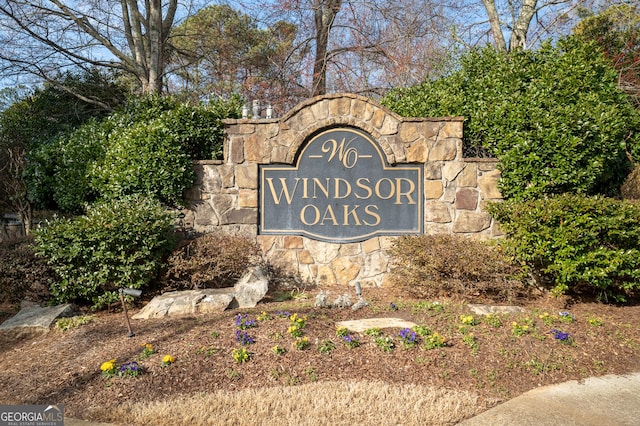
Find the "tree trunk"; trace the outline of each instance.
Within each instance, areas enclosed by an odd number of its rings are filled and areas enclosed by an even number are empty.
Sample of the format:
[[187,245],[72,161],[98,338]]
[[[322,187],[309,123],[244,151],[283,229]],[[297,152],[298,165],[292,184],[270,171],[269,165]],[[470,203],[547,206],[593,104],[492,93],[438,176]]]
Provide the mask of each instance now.
[[526,48],[526,38],[530,23],[535,13],[537,4],[537,0],[524,0],[513,30],[511,36],[509,50],[512,51],[518,48]]
[[330,32],[336,16],[340,9],[342,4],[342,0],[314,0],[314,18],[316,33],[316,50],[313,73],[312,88],[312,96],[322,95],[326,93],[327,52]]
[[484,5],[488,16],[491,27],[491,29],[496,47],[500,51],[505,52],[507,51],[507,47],[503,33],[501,28],[499,15],[495,4],[495,0],[483,0]]

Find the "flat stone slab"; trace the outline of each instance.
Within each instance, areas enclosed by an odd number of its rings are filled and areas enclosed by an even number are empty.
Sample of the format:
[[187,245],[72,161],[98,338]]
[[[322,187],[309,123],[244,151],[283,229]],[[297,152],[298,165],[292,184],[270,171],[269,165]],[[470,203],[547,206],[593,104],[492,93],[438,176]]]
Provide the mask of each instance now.
[[498,313],[504,314],[521,313],[526,312],[526,309],[521,307],[515,306],[495,306],[489,305],[469,304],[468,306],[473,313],[480,315],[486,315]]
[[9,335],[15,338],[25,337],[47,333],[50,329],[52,325],[58,318],[74,316],[80,313],[77,307],[72,304],[66,304],[48,307],[44,307],[34,304],[23,304],[22,309],[14,316],[3,322],[0,326],[0,331],[4,335]]
[[376,328],[411,328],[417,325],[416,323],[398,318],[371,318],[367,319],[352,320],[337,322],[336,327],[344,327],[351,331],[362,333],[369,329]]
[[199,313],[220,312],[225,311],[234,299],[236,291],[232,288],[223,288],[221,289],[213,289],[191,290],[168,292],[155,297],[137,313],[132,316],[132,319],[140,319],[159,318],[170,316],[190,315]]

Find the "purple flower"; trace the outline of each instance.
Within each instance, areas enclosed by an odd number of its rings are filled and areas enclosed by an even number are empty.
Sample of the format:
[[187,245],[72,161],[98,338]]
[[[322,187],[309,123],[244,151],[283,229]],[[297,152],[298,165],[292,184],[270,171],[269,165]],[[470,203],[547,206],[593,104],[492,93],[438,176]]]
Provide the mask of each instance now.
[[415,343],[416,339],[416,333],[412,330],[409,328],[404,328],[399,332],[399,336],[404,342],[409,343]]
[[352,343],[354,341],[358,340],[357,338],[351,335],[347,335],[343,336],[344,343]]
[[247,314],[238,314],[235,318],[235,325],[241,329],[245,329],[255,327],[256,323],[255,320],[249,320]]
[[251,337],[249,336],[248,332],[239,330],[236,330],[236,340],[243,345],[246,345],[255,343],[255,340]]
[[390,309],[395,311],[399,309],[398,308],[392,301],[390,304]]
[[138,365],[137,362],[133,361],[132,362],[128,362],[122,365],[119,370],[122,372],[129,370],[134,371],[140,370]]
[[555,329],[551,330],[551,333],[554,334],[554,338],[557,340],[563,341],[564,342],[569,341],[570,338],[569,333],[563,332],[559,330]]

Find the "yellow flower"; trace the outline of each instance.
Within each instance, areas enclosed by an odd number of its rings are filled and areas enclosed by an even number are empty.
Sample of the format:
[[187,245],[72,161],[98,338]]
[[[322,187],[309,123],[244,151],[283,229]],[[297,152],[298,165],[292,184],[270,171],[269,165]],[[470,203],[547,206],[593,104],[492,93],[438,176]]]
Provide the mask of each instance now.
[[163,357],[162,362],[163,364],[168,365],[174,362],[175,360],[173,356],[167,354]]
[[102,363],[100,367],[101,371],[109,371],[114,369],[115,367],[116,359],[112,359],[108,361]]
[[141,346],[145,347],[143,348],[149,351],[153,350],[153,345],[149,343],[146,343]]

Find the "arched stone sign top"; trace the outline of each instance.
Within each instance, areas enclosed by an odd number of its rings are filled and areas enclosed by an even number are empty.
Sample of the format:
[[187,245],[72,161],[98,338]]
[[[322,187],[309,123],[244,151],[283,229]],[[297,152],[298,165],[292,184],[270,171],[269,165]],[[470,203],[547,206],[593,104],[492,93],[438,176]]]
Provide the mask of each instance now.
[[[388,252],[398,235],[415,229],[385,232],[374,229],[379,216],[382,225],[384,211],[371,207],[380,202],[389,202],[391,214],[403,221],[416,215],[414,210],[392,210],[409,207],[421,210],[417,233],[432,234],[455,234],[488,239],[502,233],[485,209],[486,203],[502,199],[497,187],[501,175],[493,159],[466,159],[462,157],[463,117],[417,118],[401,117],[372,100],[354,94],[333,94],[309,99],[279,118],[269,119],[258,118],[225,120],[224,160],[199,161],[194,165],[198,180],[186,194],[190,206],[185,210],[184,225],[197,233],[216,232],[245,235],[255,239],[267,260],[277,267],[319,284],[382,286],[389,276],[390,266]],[[278,232],[284,222],[292,222],[301,215],[307,223],[337,229],[342,222],[368,232],[326,236],[315,229],[303,229],[290,225],[296,232]],[[340,137],[324,146],[328,152],[322,152],[323,142],[317,138],[337,129],[355,132],[364,139],[347,146]],[[288,218],[277,213],[271,214],[261,205],[264,197],[294,206]],[[403,168],[416,168],[421,175],[416,183],[412,177],[392,174]],[[365,171],[349,177],[350,170],[364,166]],[[305,170],[310,168],[307,174],[293,175],[293,169]],[[304,158],[305,154],[316,155],[316,159]],[[329,174],[330,169],[339,169],[337,174]],[[263,215],[275,218],[271,223]]]
[[396,163],[396,157],[390,136],[397,134],[402,118],[393,112],[367,98],[351,94],[333,94],[313,98],[298,105],[284,116],[281,121],[283,127],[297,133],[290,146],[285,162],[290,162],[294,157],[303,143],[315,132],[333,126],[350,126],[362,129],[370,134],[380,143],[388,163]]
[[339,126],[326,129],[312,136],[302,145],[294,166],[278,165],[261,165],[260,170],[260,216],[259,233],[265,235],[299,235],[318,240],[341,243],[361,241],[375,236],[416,234],[423,233],[423,165],[389,166],[379,145],[370,134],[354,127]]

